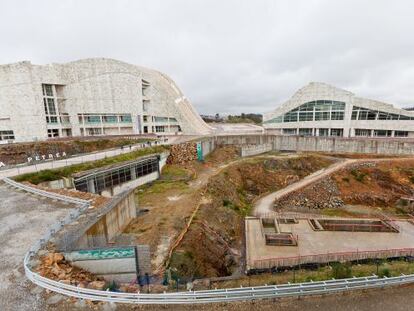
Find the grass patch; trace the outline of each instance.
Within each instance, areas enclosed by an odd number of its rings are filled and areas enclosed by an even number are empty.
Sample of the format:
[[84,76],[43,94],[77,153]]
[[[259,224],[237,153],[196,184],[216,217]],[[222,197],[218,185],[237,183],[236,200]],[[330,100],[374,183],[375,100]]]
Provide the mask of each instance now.
[[163,167],[161,175],[161,179],[164,180],[189,180],[194,178],[193,174],[188,170],[182,167],[175,165],[170,165],[168,164]]
[[159,153],[163,152],[167,150],[164,146],[157,146],[155,147],[147,148],[138,150],[128,153],[95,161],[86,162],[86,163],[77,164],[61,168],[45,170],[39,172],[20,175],[14,178],[16,181],[20,182],[27,181],[33,184],[38,184],[44,182],[60,179],[66,177],[66,178],[76,173],[105,166],[123,162],[128,161],[134,160],[140,157],[151,154]]
[[159,194],[165,193],[167,191],[173,190],[177,194],[185,192],[189,190],[190,189],[187,183],[183,181],[167,181],[157,180],[149,184],[146,184],[137,188],[136,192],[135,192],[138,199],[138,200],[142,200],[144,197],[148,195]]
[[378,265],[374,261],[364,264],[356,264],[352,265],[349,263],[335,263],[330,266],[324,266],[314,270],[298,269],[294,271],[292,270],[288,270],[272,274],[269,273],[256,275],[246,276],[236,280],[226,281],[214,283],[213,287],[222,288],[228,288],[253,286],[257,286],[265,284],[275,285],[277,284],[296,283],[328,280],[334,278],[362,277],[376,274],[381,277],[389,277],[398,276],[402,274],[410,274],[414,273],[414,262],[409,262],[401,260],[384,262],[382,260]]
[[365,178],[367,174],[360,171],[356,169],[352,169],[354,170],[351,170],[351,174],[353,175],[354,179],[362,183],[364,182],[364,178]]

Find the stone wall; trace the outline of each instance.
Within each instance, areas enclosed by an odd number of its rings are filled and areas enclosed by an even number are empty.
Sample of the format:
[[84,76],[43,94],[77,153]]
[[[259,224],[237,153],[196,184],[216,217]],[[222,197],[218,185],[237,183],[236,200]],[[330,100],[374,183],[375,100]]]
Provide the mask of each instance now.
[[167,164],[182,164],[193,161],[197,159],[197,147],[195,142],[188,142],[186,143],[179,144],[173,145],[171,146],[169,158],[168,156],[167,160]]

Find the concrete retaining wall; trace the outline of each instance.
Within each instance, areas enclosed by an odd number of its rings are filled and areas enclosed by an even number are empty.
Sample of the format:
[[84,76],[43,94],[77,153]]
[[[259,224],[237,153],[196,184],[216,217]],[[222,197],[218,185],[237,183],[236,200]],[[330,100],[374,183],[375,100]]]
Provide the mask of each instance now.
[[325,137],[308,137],[292,136],[270,135],[232,135],[230,136],[217,136],[216,139],[218,144],[234,144],[238,145],[251,144],[257,145],[271,143],[273,144],[273,150],[284,151],[313,151],[339,153],[355,153],[378,154],[410,155],[414,154],[414,140],[410,139],[400,139],[386,138],[382,139],[376,138],[347,138]]
[[203,158],[204,158],[213,151],[216,147],[216,142],[214,138],[209,138],[202,141],[201,140],[202,150]]
[[113,241],[137,215],[137,206],[135,202],[134,190],[131,190],[115,196],[109,204],[103,208],[102,215],[93,225],[86,229],[85,233],[80,237],[75,247],[84,249],[92,247],[102,247]]
[[273,150],[273,144],[269,143],[265,144],[253,145],[245,145],[241,147],[241,157],[244,157],[256,155],[268,152],[272,150]]

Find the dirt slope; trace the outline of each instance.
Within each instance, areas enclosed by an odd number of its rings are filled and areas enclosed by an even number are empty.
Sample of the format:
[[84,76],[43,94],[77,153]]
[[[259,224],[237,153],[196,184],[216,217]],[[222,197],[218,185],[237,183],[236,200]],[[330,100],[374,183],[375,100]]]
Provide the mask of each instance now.
[[286,159],[270,158],[255,158],[231,165],[220,173],[211,177],[207,185],[207,193],[208,203],[201,205],[197,214],[187,233],[178,248],[174,251],[171,262],[171,267],[183,278],[199,277],[209,277],[230,275],[239,272],[242,266],[243,240],[243,222],[244,216],[250,213],[253,200],[266,192],[279,189],[301,178],[330,164],[329,159],[313,156]]

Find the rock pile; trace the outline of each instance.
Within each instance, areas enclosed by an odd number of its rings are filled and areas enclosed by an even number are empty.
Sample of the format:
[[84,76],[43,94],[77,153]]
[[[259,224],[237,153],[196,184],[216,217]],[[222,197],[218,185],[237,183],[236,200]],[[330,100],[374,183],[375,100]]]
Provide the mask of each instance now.
[[82,269],[72,266],[67,262],[65,260],[64,256],[60,253],[54,253],[52,252],[40,258],[40,263],[36,269],[39,274],[44,277],[58,281],[65,284],[77,286],[84,288],[88,288],[92,289],[103,290],[107,285],[105,281]]
[[187,143],[178,144],[176,145],[172,145],[170,150],[170,154],[167,159],[167,163],[170,164],[185,164],[185,163],[193,161],[197,159],[197,150],[196,143],[191,142],[187,142]]
[[337,208],[343,206],[344,202],[340,197],[340,193],[332,179],[329,177],[300,190],[292,193],[275,202],[275,209],[285,209],[302,211],[312,209]]

